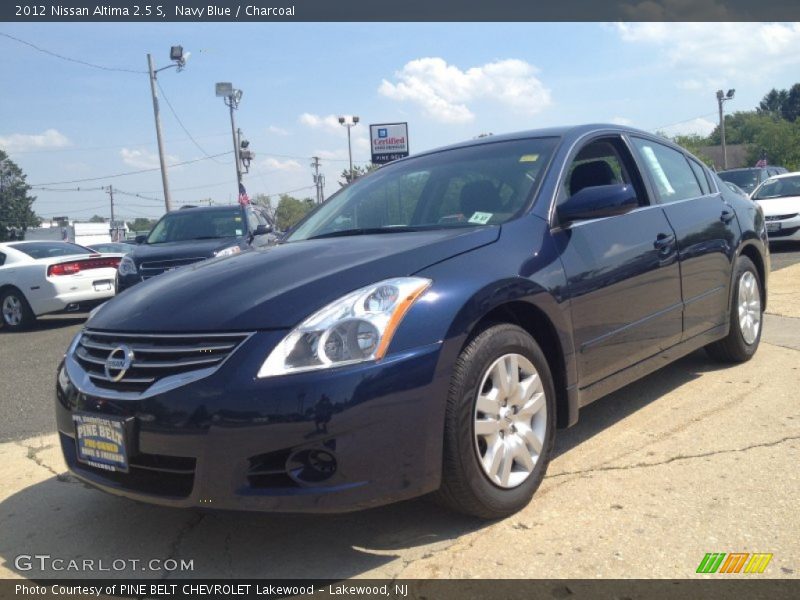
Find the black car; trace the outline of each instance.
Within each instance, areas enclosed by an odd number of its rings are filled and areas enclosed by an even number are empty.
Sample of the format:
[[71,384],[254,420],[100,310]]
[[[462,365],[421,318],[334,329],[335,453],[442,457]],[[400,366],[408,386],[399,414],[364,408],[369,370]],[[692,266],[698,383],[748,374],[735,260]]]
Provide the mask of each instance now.
[[748,194],[752,193],[757,186],[764,181],[772,176],[789,172],[786,168],[778,166],[768,166],[766,167],[740,168],[721,171],[716,174],[724,181],[730,182],[736,185]]
[[115,494],[166,506],[273,511],[341,511],[365,508],[433,492],[455,510],[493,519],[523,508],[544,477],[558,427],[571,427],[587,404],[701,347],[723,362],[750,360],[759,346],[770,264],[764,216],[758,204],[734,193],[695,157],[659,136],[612,125],[589,125],[487,137],[393,162],[343,188],[305,218],[276,246],[209,261],[149,280],[102,305],[73,340],[58,371],[55,406],[62,450],[70,470],[89,484]]
[[233,255],[252,247],[264,247],[275,241],[271,226],[261,211],[252,206],[230,205],[229,206],[187,207],[165,214],[147,235],[137,239],[141,243],[120,261],[117,277],[117,292],[122,291],[142,281],[169,271],[210,258]]

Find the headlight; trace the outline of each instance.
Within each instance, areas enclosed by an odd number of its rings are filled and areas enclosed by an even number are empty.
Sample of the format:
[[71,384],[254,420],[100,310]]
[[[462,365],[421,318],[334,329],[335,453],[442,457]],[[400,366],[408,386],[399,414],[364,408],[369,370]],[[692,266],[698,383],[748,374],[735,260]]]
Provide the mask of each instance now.
[[134,261],[130,257],[126,255],[121,260],[118,266],[118,273],[121,275],[137,275],[137,269]]
[[218,250],[214,254],[215,257],[222,257],[229,256],[237,254],[241,252],[241,248],[237,245]]
[[287,335],[270,354],[258,372],[258,378],[341,366],[379,359],[384,356],[393,335],[404,316],[415,301],[431,284],[432,280],[416,277],[405,277],[385,280],[350,293],[313,314]]

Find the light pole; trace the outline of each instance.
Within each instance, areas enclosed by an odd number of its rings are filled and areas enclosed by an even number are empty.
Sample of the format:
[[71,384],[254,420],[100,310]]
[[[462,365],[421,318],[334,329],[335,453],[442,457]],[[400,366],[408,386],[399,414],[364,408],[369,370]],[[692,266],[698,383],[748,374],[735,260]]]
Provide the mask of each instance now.
[[735,96],[735,89],[729,89],[726,94],[721,90],[717,90],[716,95],[718,103],[720,127],[721,142],[723,157],[723,170],[727,170],[727,152],[725,132],[725,126],[723,110],[723,103],[730,100]]
[[240,159],[240,142],[238,132],[235,123],[235,115],[234,111],[238,108],[239,103],[243,94],[242,90],[234,89],[230,82],[217,82],[215,88],[217,97],[223,97],[225,105],[229,107],[231,127],[234,150],[234,159],[236,171],[237,183],[237,196],[240,192],[242,181],[242,175]]
[[349,174],[348,183],[352,183],[354,176],[352,156],[351,137],[351,128],[357,124],[360,120],[358,116],[352,116],[348,118],[343,116],[339,116],[338,119],[339,124],[347,128],[348,149],[349,163]]
[[156,80],[158,72],[171,68],[176,68],[179,72],[183,69],[189,56],[188,52],[184,54],[182,45],[172,46],[170,52],[170,59],[175,63],[155,70],[152,56],[147,53],[148,68],[151,90],[155,122],[160,165],[166,212],[171,211],[171,197],[168,182],[167,168],[161,126]]

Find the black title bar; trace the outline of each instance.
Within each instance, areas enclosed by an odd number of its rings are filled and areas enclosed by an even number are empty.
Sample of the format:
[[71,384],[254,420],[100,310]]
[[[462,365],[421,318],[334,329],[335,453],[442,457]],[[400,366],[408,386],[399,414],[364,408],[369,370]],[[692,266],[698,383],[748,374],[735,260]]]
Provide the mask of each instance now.
[[66,0],[4,0],[0,4],[0,21],[15,22],[170,22],[297,22],[460,21],[663,21],[800,21],[800,2],[793,0],[699,0],[695,2],[676,2],[669,0],[344,0],[254,0],[241,2],[226,0],[108,0],[101,2]]

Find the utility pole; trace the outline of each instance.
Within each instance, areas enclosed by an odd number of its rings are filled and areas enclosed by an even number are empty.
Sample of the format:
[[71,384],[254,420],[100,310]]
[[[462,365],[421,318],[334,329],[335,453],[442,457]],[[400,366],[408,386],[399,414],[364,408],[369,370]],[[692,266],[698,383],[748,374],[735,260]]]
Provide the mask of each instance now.
[[110,202],[110,230],[111,234],[112,242],[118,241],[117,230],[115,222],[114,198],[113,191],[113,186],[109,185],[107,188],[107,192],[109,196]]
[[156,71],[154,67],[152,56],[147,53],[148,66],[152,97],[157,139],[160,166],[162,181],[165,204],[165,208],[167,212],[171,212],[171,197],[169,188],[168,177],[163,140],[158,100],[156,86]]
[[240,193],[242,182],[242,178],[240,146],[241,141],[235,123],[235,111],[238,107],[243,94],[242,90],[233,88],[232,82],[218,82],[215,86],[215,92],[217,97],[222,97],[224,101],[225,105],[229,107],[231,128],[234,151],[234,158],[237,182],[237,197]]
[[348,147],[349,165],[349,172],[348,183],[352,183],[354,176],[352,156],[351,135],[351,128],[360,122],[359,116],[351,116],[349,120],[344,116],[340,116],[338,119],[339,124],[347,128]]
[[315,184],[316,192],[316,203],[321,204],[323,200],[323,192],[322,188],[323,182],[323,176],[319,174],[320,160],[318,156],[312,157],[312,161],[311,165],[314,170],[313,180]]
[[733,99],[735,93],[735,89],[729,89],[726,94],[721,90],[717,90],[716,95],[718,103],[720,130],[721,142],[723,158],[723,170],[728,169],[727,156],[727,152],[723,106],[724,102]]

